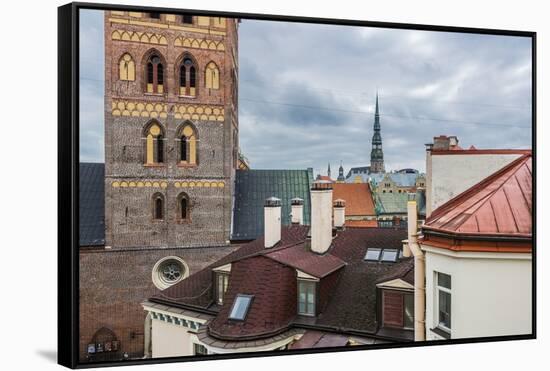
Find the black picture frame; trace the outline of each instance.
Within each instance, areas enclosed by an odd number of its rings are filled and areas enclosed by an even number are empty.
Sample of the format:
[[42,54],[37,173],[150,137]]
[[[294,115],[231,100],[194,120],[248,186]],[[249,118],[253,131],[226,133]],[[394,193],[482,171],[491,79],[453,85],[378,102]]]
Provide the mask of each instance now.
[[[442,345],[537,339],[536,295],[537,251],[536,224],[536,178],[537,170],[536,141],[537,105],[536,54],[537,36],[536,32],[417,24],[351,20],[212,11],[106,4],[82,3],[76,2],[58,7],[58,319],[58,363],[69,368],[83,368],[181,362],[301,354]],[[170,13],[174,14],[191,13],[196,15],[230,17],[246,19],[325,24],[360,26],[384,28],[526,37],[531,39],[532,53],[532,107],[533,199],[532,217],[533,221],[532,298],[532,333],[524,335],[500,336],[405,343],[364,345],[344,348],[290,350],[283,353],[274,352],[227,354],[187,357],[174,357],[110,362],[80,363],[78,359],[79,333],[79,143],[79,12],[83,9]]]

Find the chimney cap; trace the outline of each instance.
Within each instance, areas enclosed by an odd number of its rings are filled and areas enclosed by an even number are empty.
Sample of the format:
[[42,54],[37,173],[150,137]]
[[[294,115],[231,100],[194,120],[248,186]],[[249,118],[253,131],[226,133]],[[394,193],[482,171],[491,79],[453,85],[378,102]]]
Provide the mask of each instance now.
[[311,189],[312,191],[323,190],[332,190],[333,186],[332,187],[332,182],[323,180],[320,180],[313,182]]
[[346,203],[346,201],[342,199],[338,199],[333,202],[333,206],[337,208],[341,208],[345,207]]
[[281,199],[277,198],[272,196],[266,199],[264,205],[266,207],[280,207],[281,205]]
[[304,204],[304,200],[298,197],[296,197],[291,199],[291,205],[302,205]]

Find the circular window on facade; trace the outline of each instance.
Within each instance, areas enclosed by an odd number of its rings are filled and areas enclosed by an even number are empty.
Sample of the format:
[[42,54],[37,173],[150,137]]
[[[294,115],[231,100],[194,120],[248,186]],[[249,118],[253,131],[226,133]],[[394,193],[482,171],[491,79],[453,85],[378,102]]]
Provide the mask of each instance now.
[[187,265],[183,259],[175,256],[169,256],[158,261],[153,268],[152,279],[156,287],[162,290],[167,288],[187,277],[189,272]]

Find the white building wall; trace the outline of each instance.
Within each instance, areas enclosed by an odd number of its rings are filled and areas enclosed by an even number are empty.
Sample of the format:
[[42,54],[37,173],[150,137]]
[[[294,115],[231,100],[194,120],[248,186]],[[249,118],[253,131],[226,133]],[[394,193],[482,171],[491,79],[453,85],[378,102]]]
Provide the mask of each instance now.
[[427,193],[428,197],[427,211],[428,215],[439,206],[471,187],[495,172],[511,162],[521,156],[520,154],[464,154],[442,155],[432,155],[427,160],[427,174],[428,180],[426,185],[430,188]]
[[437,326],[435,271],[451,275],[451,339],[474,337],[530,334],[531,330],[532,299],[531,294],[532,285],[531,278],[532,263],[530,254],[496,253],[477,253],[457,252],[424,246],[421,247],[426,253],[426,340],[442,339],[431,330]]
[[184,327],[153,318],[152,323],[152,357],[155,358],[161,357],[184,356],[193,355],[193,350],[192,337],[196,337],[195,335],[188,332]]

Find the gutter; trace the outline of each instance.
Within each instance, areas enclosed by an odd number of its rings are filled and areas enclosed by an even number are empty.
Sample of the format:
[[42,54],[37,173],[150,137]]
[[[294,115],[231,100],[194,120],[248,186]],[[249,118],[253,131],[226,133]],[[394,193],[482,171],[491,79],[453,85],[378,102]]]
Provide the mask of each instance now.
[[425,261],[425,257],[418,243],[418,226],[417,217],[418,213],[416,200],[409,200],[407,204],[408,224],[408,238],[404,247],[403,253],[405,257],[414,256],[414,341],[424,341],[426,332],[425,321]]

